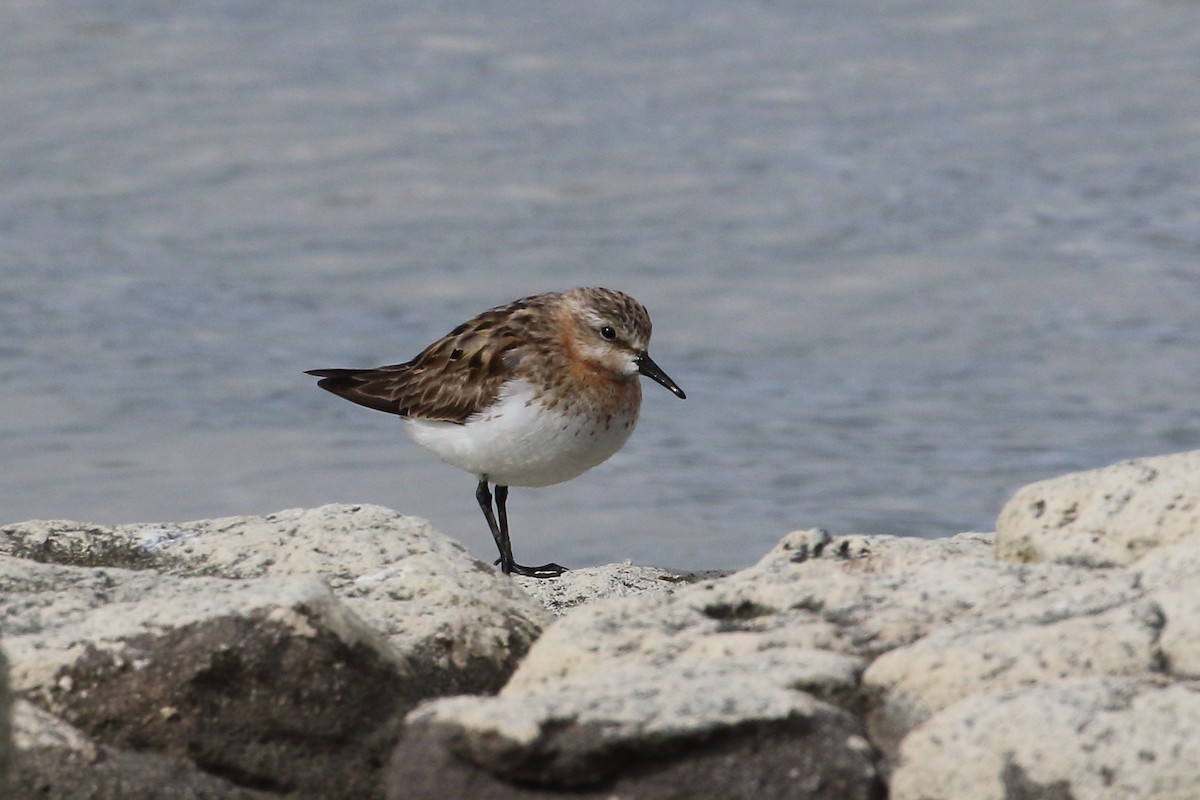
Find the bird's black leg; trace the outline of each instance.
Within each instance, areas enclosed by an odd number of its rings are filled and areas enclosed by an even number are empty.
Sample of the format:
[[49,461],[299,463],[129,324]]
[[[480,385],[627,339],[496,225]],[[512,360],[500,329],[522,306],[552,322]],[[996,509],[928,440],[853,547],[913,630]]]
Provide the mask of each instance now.
[[[498,523],[492,507],[492,495],[488,487],[487,476],[482,476],[478,484],[476,494],[476,498],[484,515],[499,551],[500,557],[496,562],[505,574],[509,574],[513,571],[514,561],[511,551],[511,546],[507,531],[507,523],[502,530]],[[505,511],[501,511],[502,518],[506,517]],[[498,495],[500,487],[496,487]]]
[[568,569],[555,563],[550,563],[535,567],[524,566],[516,563],[511,554],[511,547],[506,507],[508,492],[508,487],[503,485],[497,485],[495,495],[501,535],[509,553],[509,559],[510,571],[516,574],[539,578],[550,578],[559,576]]
[[492,495],[488,488],[487,477],[483,476],[478,484],[476,496],[497,545],[500,555],[496,562],[505,574],[514,574],[539,578],[559,577],[567,569],[555,563],[532,567],[517,564],[512,554],[506,507],[508,487],[503,485],[496,485],[495,498],[496,514],[492,510]]

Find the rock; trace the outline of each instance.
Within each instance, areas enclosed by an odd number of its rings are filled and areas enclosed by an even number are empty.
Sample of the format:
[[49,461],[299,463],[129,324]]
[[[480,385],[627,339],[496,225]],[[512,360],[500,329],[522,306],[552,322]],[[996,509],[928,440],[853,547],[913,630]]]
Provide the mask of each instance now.
[[1148,590],[1162,618],[1163,629],[1157,643],[1161,661],[1159,670],[1181,679],[1200,680],[1200,580],[1200,540],[1188,540],[1180,544],[1159,548],[1145,557],[1137,563],[1137,575]]
[[[14,690],[44,710],[21,708],[17,781],[48,796],[292,797],[495,798],[788,798],[1091,797],[1191,798],[1200,784],[1191,721],[1200,707],[1200,536],[1189,535],[1196,493],[1185,455],[1137,462],[1131,488],[1093,479],[1075,506],[1039,495],[1045,527],[1027,540],[973,532],[938,541],[793,531],[755,565],[729,576],[686,575],[625,564],[575,571],[553,581],[508,579],[418,521],[376,507],[342,506],[173,525],[95,526],[38,522],[0,528],[0,617]],[[1079,538],[1070,526],[1080,519],[1109,521],[1113,528]],[[1037,561],[1027,549],[1070,542],[1082,547]]]
[[[243,786],[308,796],[370,796],[378,791],[376,772],[394,743],[403,714],[420,699],[449,693],[494,691],[501,686],[551,615],[512,582],[421,522],[374,506],[327,506],[319,509],[188,523],[107,527],[67,522],[31,522],[0,528],[0,584],[0,617],[12,657],[14,688],[93,736],[118,776],[153,759],[194,759],[213,774]],[[58,747],[23,761],[56,770],[79,762],[79,753]],[[81,787],[54,779],[67,795]]]
[[[874,755],[854,717],[861,671],[876,652],[916,640],[949,616],[970,613],[988,597],[1012,594],[1026,568],[996,563],[988,536],[967,535],[940,542],[914,542],[893,537],[857,537],[835,541],[819,530],[793,533],[754,567],[726,578],[678,588],[673,592],[595,602],[573,610],[548,629],[497,698],[448,698],[423,704],[408,717],[408,730],[394,759],[390,785],[411,793],[414,785],[436,786],[435,776],[449,770],[473,796],[522,797],[518,786],[618,792],[623,796],[752,797],[740,772],[718,786],[709,775],[680,794],[657,795],[641,777],[662,774],[674,781],[715,741],[745,756],[763,736],[773,742],[791,741],[795,753],[820,752],[823,766],[787,762],[812,782],[812,796],[870,797],[879,787]],[[797,783],[781,778],[760,796],[796,797]],[[1025,581],[1028,594],[1046,590],[1043,581]]]
[[[488,797],[526,797],[518,787],[639,794],[631,776],[647,766],[627,753],[657,753],[656,767],[678,769],[702,741],[736,741],[743,731],[779,730],[792,715],[807,716],[798,703],[817,703],[816,709],[862,716],[885,761],[866,760],[876,768],[889,762],[909,733],[970,699],[1085,679],[1152,680],[1169,668],[1184,677],[1200,667],[1199,602],[1200,540],[1160,549],[1132,568],[1114,572],[1061,564],[1017,564],[996,560],[991,535],[969,533],[938,542],[871,535],[833,539],[819,530],[793,532],[755,566],[731,576],[648,596],[600,601],[578,607],[546,630],[499,696],[492,698],[449,698],[422,704],[408,717],[408,732],[393,761],[390,786],[426,785],[435,763],[460,786]],[[1022,773],[1010,770],[1010,785],[1024,787]],[[723,784],[712,796],[734,790]]]
[[706,578],[717,577],[725,573],[707,573],[679,572],[653,567],[637,566],[625,563],[569,570],[557,579],[547,580],[517,576],[513,580],[523,589],[556,616],[563,616],[574,608],[602,599],[671,592],[678,588]]
[[[14,689],[79,728],[125,768],[146,764],[133,758],[189,759],[238,786],[308,797],[339,796],[369,797],[378,794],[377,772],[396,740],[403,715],[421,699],[452,693],[496,691],[552,616],[522,589],[419,520],[371,506],[328,506],[316,509],[177,524],[98,526],[67,522],[31,522],[0,528],[0,620],[12,660]],[[79,754],[62,748],[38,756],[47,769],[77,763]]]
[[[675,592],[623,601],[605,601],[580,607],[548,629],[508,684],[508,691],[579,674],[600,672],[631,663],[661,663],[682,658],[694,660],[788,650],[833,652],[862,665],[879,654],[915,641],[954,619],[983,616],[998,604],[1043,596],[1067,585],[1093,580],[1089,573],[1055,566],[1034,567],[997,562],[989,535],[969,534],[933,541],[883,536],[849,537],[821,545],[822,533],[804,531],[791,534],[755,566],[722,579],[679,588]],[[853,677],[848,685],[836,684],[837,703],[858,687]]]
[[317,798],[344,791],[366,798],[376,792],[374,769],[385,760],[403,714],[423,692],[410,678],[408,664],[388,643],[337,600],[316,577],[302,576],[239,581],[216,578],[173,578],[131,570],[65,567],[0,557],[0,583],[10,587],[6,620],[14,689],[114,749],[192,759],[211,773],[247,787]]
[[1028,485],[1017,492],[1003,509],[997,521],[996,546],[999,558],[1021,562],[1047,561],[1101,567],[1132,563],[1153,548],[1200,535],[1200,450],[1170,455],[1130,460],[1099,469],[1074,473]]
[[329,505],[310,510],[292,509],[273,514],[165,524],[139,524],[107,527],[71,522],[34,521],[0,528],[0,552],[32,560],[78,566],[124,567],[177,576],[205,576],[244,580],[274,576],[318,575],[345,605],[387,638],[433,695],[496,691],[552,616],[510,579],[470,556],[462,546],[432,529],[427,522],[376,506]]
[[874,742],[886,753],[891,752],[907,733],[946,706],[971,695],[1013,687],[1038,685],[1078,677],[1150,674],[1160,661],[1155,647],[1162,623],[1152,604],[1130,603],[1093,614],[1079,608],[1068,618],[1016,623],[1005,612],[1003,619],[975,621],[932,634],[921,641],[879,657],[864,674],[863,687],[872,698],[868,726]]
[[[874,661],[863,675],[863,689],[871,699],[868,726],[874,742],[886,753],[892,753],[904,736],[943,709],[964,698],[1027,686],[1044,686],[1058,682],[1107,677],[1151,678],[1168,674],[1186,680],[1200,677],[1200,539],[1196,539],[1154,551],[1134,567],[1117,571],[1073,568],[1076,580],[1040,597],[1001,605],[988,614],[963,618],[910,645],[890,651]],[[1061,572],[1062,567],[1045,564],[1036,567]]]
[[899,766],[891,776],[890,800],[1011,800],[1018,797],[1069,800],[1189,800],[1200,796],[1200,687],[1193,682],[1170,685],[1163,682],[1107,679],[1056,684],[970,697],[946,709],[912,733],[903,744]]
[[560,684],[554,691],[431,701],[415,711],[390,767],[389,798],[417,800],[450,796],[481,798],[696,798],[841,798],[847,800],[879,798],[881,789],[872,750],[852,716],[799,690],[789,689],[724,665],[702,670],[643,669],[607,673],[598,680]]
[[8,680],[8,665],[3,650],[0,648],[0,798],[7,798],[11,796],[11,780],[14,759],[13,752],[14,747],[11,728],[12,698]]
[[15,740],[18,757],[15,784],[16,796],[54,800],[124,800],[129,797],[144,800],[262,800],[274,796],[244,788],[201,771],[189,760],[152,753],[128,752],[98,744],[79,730],[25,701],[17,701],[14,718]]
[[91,740],[86,734],[57,717],[25,700],[17,700],[14,705],[12,718],[13,740],[16,749],[26,752],[45,749],[68,751],[84,762],[94,763],[100,760],[100,746]]
[[[874,797],[882,790],[873,752],[853,714],[837,704],[851,705],[865,661],[858,653],[837,653],[818,644],[837,642],[836,626],[811,599],[813,589],[850,571],[855,582],[873,573],[861,569],[872,545],[883,551],[903,547],[894,542],[858,540],[846,549],[812,547],[825,533],[797,533],[761,566],[730,577],[677,588],[672,592],[603,600],[578,607],[549,627],[498,697],[448,698],[424,703],[408,717],[406,733],[394,757],[389,781],[394,797],[427,797],[450,795],[504,798],[531,797],[529,786],[553,796],[592,797]],[[960,543],[949,545],[988,552],[990,542]],[[796,575],[809,572],[810,585]]]

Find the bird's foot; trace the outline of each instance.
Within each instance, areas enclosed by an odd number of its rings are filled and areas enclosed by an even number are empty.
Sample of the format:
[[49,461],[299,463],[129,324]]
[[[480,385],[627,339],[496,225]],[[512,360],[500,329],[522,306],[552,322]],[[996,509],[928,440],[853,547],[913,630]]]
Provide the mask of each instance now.
[[555,563],[549,563],[534,567],[521,565],[514,562],[510,564],[501,564],[501,560],[497,559],[494,563],[501,566],[502,571],[506,574],[511,574],[543,579],[559,577],[569,569]]

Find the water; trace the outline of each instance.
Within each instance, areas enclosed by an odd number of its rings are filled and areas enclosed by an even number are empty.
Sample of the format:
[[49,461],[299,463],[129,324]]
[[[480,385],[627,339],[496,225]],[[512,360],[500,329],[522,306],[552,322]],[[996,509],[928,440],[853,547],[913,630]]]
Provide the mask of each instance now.
[[403,360],[474,312],[527,293],[592,283],[625,289],[646,303],[656,323],[652,355],[689,393],[685,403],[648,382],[642,421],[630,444],[609,463],[566,485],[511,494],[517,558],[580,565],[622,560],[702,568],[745,566],[793,527],[938,536],[991,527],[1002,502],[1023,483],[1128,457],[1200,447],[1200,3],[1077,0],[832,2],[482,3],[47,2],[0,7],[0,519],[69,518],[102,522],[173,521],[336,502],[375,502],[428,518],[484,558],[494,554],[467,476],[441,464],[403,438],[398,421],[318,392],[303,368],[375,365]]

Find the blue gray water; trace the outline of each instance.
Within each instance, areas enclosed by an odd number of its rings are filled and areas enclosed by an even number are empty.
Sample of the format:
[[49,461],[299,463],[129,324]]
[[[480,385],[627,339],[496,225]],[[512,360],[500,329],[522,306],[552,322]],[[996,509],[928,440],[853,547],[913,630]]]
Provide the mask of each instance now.
[[320,393],[302,369],[402,361],[472,313],[524,294],[587,283],[622,288],[643,300],[655,318],[654,358],[689,392],[686,403],[648,383],[642,421],[626,450],[579,481],[511,494],[517,558],[580,565],[624,559],[684,567],[744,566],[793,527],[938,536],[990,527],[1006,496],[1025,482],[1133,456],[1200,448],[1200,3],[1183,0],[816,0],[801,2],[315,2],[48,0],[0,6],[0,522],[36,517],[118,522],[180,520],[338,502],[379,503],[428,518],[484,558],[493,552],[467,476],[441,464],[402,437],[399,421]]

